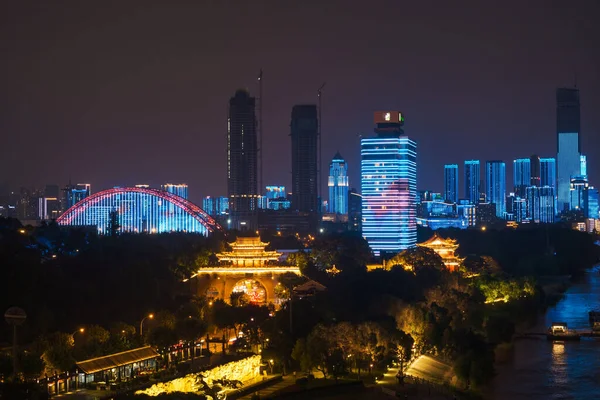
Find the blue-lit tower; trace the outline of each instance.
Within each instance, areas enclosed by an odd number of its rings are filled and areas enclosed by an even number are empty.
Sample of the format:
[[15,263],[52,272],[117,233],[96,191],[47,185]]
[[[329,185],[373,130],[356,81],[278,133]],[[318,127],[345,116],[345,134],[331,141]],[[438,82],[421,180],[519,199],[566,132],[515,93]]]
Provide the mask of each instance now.
[[468,160],[464,162],[465,184],[465,198],[468,199],[471,204],[478,204],[480,196],[480,160]]
[[587,218],[598,219],[600,218],[599,213],[599,193],[598,189],[597,189],[592,186],[588,186],[585,192],[585,215]]
[[556,212],[555,211],[555,195],[554,188],[547,186],[538,187],[536,186],[531,186],[526,189],[527,209],[527,218],[533,223],[553,223]]
[[552,187],[556,190],[556,158],[540,158],[540,186],[548,186]]
[[402,128],[404,121],[402,113],[395,111],[375,112],[376,137],[361,139],[362,234],[377,257],[383,252],[394,253],[416,246],[416,202],[417,198],[416,185],[416,143],[404,135]]
[[538,186],[531,184],[531,162],[530,158],[520,158],[513,161],[513,174],[514,194],[520,197],[524,198],[526,194],[526,188],[529,186]]
[[506,169],[504,161],[495,160],[486,162],[486,191],[487,201],[490,203],[494,203],[496,207],[496,216],[503,219],[506,208]]
[[338,151],[330,163],[328,183],[329,192],[328,213],[347,215],[348,211],[348,187],[347,164]]
[[444,166],[444,177],[445,183],[444,196],[446,201],[450,201],[456,204],[458,201],[458,164],[448,164]]
[[576,176],[571,179],[570,184],[570,210],[580,210],[584,212],[587,208],[586,203],[586,191],[588,190],[589,184],[586,176]]
[[580,142],[580,113],[579,90],[575,88],[560,88],[556,90],[557,112],[557,163],[558,213],[570,208],[570,183],[572,178],[581,175]]
[[169,183],[167,183],[161,186],[162,190],[166,191],[166,192],[174,194],[183,198],[186,199],[188,198],[188,185],[184,183],[175,184]]
[[80,201],[87,197],[91,194],[91,184],[79,184],[73,185],[69,184],[63,189],[65,202],[63,211],[67,210]]

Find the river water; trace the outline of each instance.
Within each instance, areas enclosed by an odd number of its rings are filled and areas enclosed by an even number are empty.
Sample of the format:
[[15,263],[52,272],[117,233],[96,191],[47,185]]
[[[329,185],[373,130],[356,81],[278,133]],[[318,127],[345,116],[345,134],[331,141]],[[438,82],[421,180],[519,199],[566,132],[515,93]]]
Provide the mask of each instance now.
[[[514,353],[512,359],[496,367],[497,375],[493,380],[490,395],[485,397],[495,400],[516,399],[538,400],[561,399],[575,399],[579,400],[600,399],[600,339],[582,338],[580,342],[548,342],[545,337],[517,339],[514,345]],[[600,310],[600,266],[589,271],[569,288],[562,300],[540,317],[537,327],[530,331],[543,332],[553,322],[566,322],[569,328],[590,330],[588,312],[592,310]]]

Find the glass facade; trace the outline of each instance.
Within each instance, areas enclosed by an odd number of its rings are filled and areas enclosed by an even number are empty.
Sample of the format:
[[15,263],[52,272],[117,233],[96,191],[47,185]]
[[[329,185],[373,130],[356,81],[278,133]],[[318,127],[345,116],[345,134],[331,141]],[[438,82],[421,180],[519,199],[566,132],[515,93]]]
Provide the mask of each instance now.
[[471,204],[476,204],[479,202],[480,194],[480,164],[479,160],[468,160],[464,162],[465,172],[465,198],[469,200]]
[[188,197],[188,185],[184,183],[178,184],[174,184],[168,183],[163,185],[162,186],[162,190],[176,195],[185,199],[189,198]]
[[374,138],[365,138],[361,140],[362,233],[376,256],[384,252],[398,252],[416,245],[416,201],[417,197],[416,186],[417,177],[416,168],[416,143],[405,136],[398,136],[381,134]]
[[588,189],[589,184],[588,183],[587,177],[582,176],[578,176],[572,178],[570,182],[570,210],[586,210],[586,192]]
[[587,177],[587,157],[584,155],[580,155],[580,175],[586,177]]
[[228,198],[223,196],[217,197],[206,196],[203,200],[203,210],[211,216],[215,217],[216,216],[228,214],[229,203]]
[[329,172],[328,185],[329,192],[328,211],[329,213],[346,215],[348,212],[348,186],[347,165],[345,161],[338,151],[334,157],[330,164]]
[[526,188],[532,185],[530,182],[531,180],[531,163],[530,158],[522,158],[513,160],[513,178],[514,192],[516,196],[523,197],[526,195]]
[[527,188],[526,194],[527,198],[527,218],[534,223],[553,223],[555,214],[555,195],[554,188],[547,186],[540,187],[532,186]]
[[589,186],[586,191],[585,202],[586,207],[585,214],[587,218],[598,219],[600,218],[599,211],[599,191],[595,187]]
[[504,218],[504,214],[506,211],[506,168],[504,162],[495,160],[497,161],[486,161],[486,196],[489,203],[495,204],[496,208],[496,216],[500,218]]
[[198,233],[206,235],[210,232],[222,229],[215,221],[199,207],[181,197],[161,190],[145,188],[135,187],[131,188],[117,188],[105,190],[89,196],[56,220],[60,225],[83,226],[95,226],[100,234],[107,233],[110,223],[110,213],[116,212],[121,232],[157,233],[179,231]]
[[444,172],[445,188],[444,195],[445,199],[454,203],[458,202],[458,164],[449,164],[444,166]]
[[540,158],[540,169],[541,173],[540,178],[540,186],[548,186],[552,187],[556,189],[556,158]]
[[580,154],[578,150],[579,146],[579,133],[558,133],[559,150],[557,154],[557,170],[558,200],[559,212],[569,208],[570,200],[570,180],[574,177],[579,176],[581,171],[581,161]]
[[65,193],[65,211],[72,207],[80,201],[87,197],[91,194],[91,184],[81,184],[73,185],[69,184],[63,189]]

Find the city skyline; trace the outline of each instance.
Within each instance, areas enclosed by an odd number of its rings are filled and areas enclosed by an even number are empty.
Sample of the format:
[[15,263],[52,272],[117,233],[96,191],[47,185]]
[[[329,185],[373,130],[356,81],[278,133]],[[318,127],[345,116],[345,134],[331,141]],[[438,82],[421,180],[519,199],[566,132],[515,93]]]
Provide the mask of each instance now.
[[[600,27],[593,23],[599,5],[589,2],[578,7],[564,4],[546,10],[542,19],[535,4],[505,3],[496,7],[465,1],[466,14],[457,4],[441,4],[434,14],[426,5],[381,2],[382,7],[363,7],[333,0],[325,4],[269,5],[241,5],[234,10],[224,4],[178,6],[161,2],[94,6],[73,2],[67,14],[59,7],[10,2],[1,17],[0,30],[6,56],[0,70],[6,79],[0,98],[1,130],[11,144],[0,149],[0,170],[11,171],[0,176],[0,184],[41,187],[47,183],[89,182],[97,189],[147,182],[154,186],[170,181],[188,182],[190,199],[199,205],[203,196],[226,195],[225,174],[213,172],[225,170],[227,100],[240,86],[257,95],[256,75],[264,69],[264,182],[291,187],[291,166],[289,162],[289,113],[294,104],[317,103],[317,90],[323,82],[323,155],[341,152],[348,162],[350,187],[359,187],[359,135],[371,132],[370,114],[380,108],[401,109],[406,116],[406,126],[420,144],[419,188],[443,191],[442,165],[473,159],[506,159],[508,176],[512,176],[511,160],[533,154],[555,157],[555,89],[576,83],[581,90],[582,151],[591,159],[600,159],[600,129],[592,111],[600,107],[599,47]],[[589,162],[591,182],[600,174],[600,163]],[[384,53],[390,60],[385,63],[372,63]],[[105,160],[127,160],[127,168]],[[365,22],[360,32],[354,28],[356,19]],[[328,160],[324,156],[320,170],[326,172]],[[249,20],[261,29],[245,29]],[[398,51],[391,52],[385,43],[394,43]],[[136,19],[121,19],[119,15],[131,15]],[[321,192],[326,193],[326,182],[322,182]],[[300,21],[312,20],[310,28]],[[397,62],[408,55],[410,62]],[[246,34],[249,42],[237,40]],[[397,24],[399,14],[406,23]]]

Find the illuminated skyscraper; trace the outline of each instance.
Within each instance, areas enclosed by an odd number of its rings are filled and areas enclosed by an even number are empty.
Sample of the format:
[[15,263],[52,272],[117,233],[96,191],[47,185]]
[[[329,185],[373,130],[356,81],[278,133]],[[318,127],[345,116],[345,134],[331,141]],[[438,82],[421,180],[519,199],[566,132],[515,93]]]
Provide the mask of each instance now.
[[589,185],[585,192],[585,214],[586,218],[598,219],[600,218],[599,211],[599,190]]
[[339,214],[344,215],[348,213],[348,186],[347,165],[345,161],[338,151],[330,163],[328,184],[329,192],[328,213]]
[[571,178],[581,175],[580,144],[580,113],[579,90],[574,88],[560,88],[556,90],[557,110],[557,166],[558,172],[557,177],[559,212],[569,208],[570,200],[570,182]]
[[583,176],[576,176],[571,179],[570,186],[570,210],[580,210],[585,211],[587,208],[586,201],[586,192],[589,186],[588,182],[587,177]]
[[556,158],[540,158],[540,186],[548,186],[552,187],[556,190]]
[[80,201],[87,197],[91,194],[91,184],[81,184],[73,185],[69,184],[63,189],[64,193],[64,199],[63,212],[67,210]]
[[297,105],[292,108],[291,123],[292,157],[292,200],[291,208],[297,211],[311,213],[316,215],[320,212],[319,204],[317,182],[318,167],[317,162],[318,140],[318,126],[317,109],[316,105]]
[[163,185],[162,184],[161,189],[167,192],[174,194],[183,198],[186,199],[188,198],[188,185],[184,183],[176,184],[167,183]]
[[203,198],[202,209],[211,216],[216,217],[224,215],[228,213],[229,203],[228,198],[223,196],[217,197],[205,196],[207,197]]
[[527,205],[527,218],[534,223],[553,223],[555,214],[555,199],[554,188],[547,186],[538,187],[536,186],[531,186],[526,189]]
[[257,161],[258,157],[257,140],[257,122],[255,114],[255,98],[251,97],[247,90],[238,90],[229,103],[229,110],[227,144],[228,166],[228,189],[229,207],[232,223],[231,228],[245,230],[255,230],[257,226],[257,202],[258,198],[257,183]]
[[586,155],[580,155],[580,175],[583,176],[587,177],[587,159]]
[[416,143],[403,134],[402,127],[404,120],[402,114],[396,111],[375,112],[376,137],[361,139],[362,233],[376,256],[384,252],[394,253],[415,246],[416,242]]
[[444,171],[445,189],[444,194],[445,200],[450,201],[454,203],[458,202],[458,164],[449,164],[444,166]]
[[476,204],[479,202],[480,194],[480,164],[479,160],[468,160],[464,162],[465,176],[465,198],[469,200],[471,204]]
[[506,209],[506,182],[505,163],[501,161],[495,160],[486,162],[486,191],[487,201],[496,205],[496,216],[503,219]]
[[530,186],[540,186],[541,184],[541,164],[540,157],[536,155],[532,155],[530,158],[530,169],[531,173],[530,182]]
[[513,176],[514,192],[516,196],[524,198],[526,194],[526,188],[531,185],[531,167],[530,158],[522,158],[513,160]]

